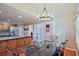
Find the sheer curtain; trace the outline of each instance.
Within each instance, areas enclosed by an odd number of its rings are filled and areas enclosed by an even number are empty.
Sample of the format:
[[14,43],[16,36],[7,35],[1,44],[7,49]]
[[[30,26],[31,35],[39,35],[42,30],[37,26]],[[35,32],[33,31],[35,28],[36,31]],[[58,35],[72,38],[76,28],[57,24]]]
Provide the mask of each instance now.
[[78,53],[79,51],[79,11],[77,16],[76,23],[76,41],[78,49]]

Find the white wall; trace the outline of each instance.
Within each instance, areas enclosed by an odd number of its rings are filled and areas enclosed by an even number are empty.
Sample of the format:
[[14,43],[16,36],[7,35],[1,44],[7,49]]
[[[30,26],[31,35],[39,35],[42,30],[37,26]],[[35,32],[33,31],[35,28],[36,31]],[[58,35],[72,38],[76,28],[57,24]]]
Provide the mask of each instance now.
[[[60,32],[63,32],[63,34],[61,36],[63,36],[64,37],[65,36],[64,40],[69,40],[68,45],[67,46],[68,48],[71,48],[71,49],[76,49],[76,28],[75,28],[76,25],[75,24],[77,23],[75,23],[75,16],[70,14],[70,15],[68,15],[67,17],[63,17],[55,21],[57,26],[62,30],[59,30]],[[56,33],[58,30],[56,30]],[[57,29],[57,28],[56,29]]]
[[31,32],[33,32],[33,25],[28,25],[29,27],[28,36],[31,36]]

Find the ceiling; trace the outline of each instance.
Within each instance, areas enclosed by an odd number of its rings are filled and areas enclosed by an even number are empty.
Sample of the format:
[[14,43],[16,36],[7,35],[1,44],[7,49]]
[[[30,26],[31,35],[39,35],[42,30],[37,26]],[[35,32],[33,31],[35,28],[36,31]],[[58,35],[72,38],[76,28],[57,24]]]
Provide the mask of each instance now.
[[[6,22],[16,24],[28,24],[26,25],[31,24],[32,24],[36,22],[36,17],[30,14],[26,13],[25,13],[22,11],[12,7],[8,6],[4,4],[0,4],[0,11],[2,11],[0,14],[0,22],[3,23],[1,22]],[[21,18],[20,19],[20,17],[21,17]]]
[[[33,24],[39,21],[36,20],[36,16],[40,14],[41,13],[43,8],[43,4],[41,3],[9,3],[1,4],[0,2],[0,11],[2,11],[0,14],[0,22],[6,22],[20,24]],[[67,17],[68,15],[68,17],[73,14],[74,14],[74,18],[75,17],[77,9],[78,4],[72,3],[47,3],[46,5],[47,9],[50,14],[54,15],[54,20],[64,17]],[[19,18],[19,16],[22,16],[22,18]],[[8,21],[9,18],[10,21]]]

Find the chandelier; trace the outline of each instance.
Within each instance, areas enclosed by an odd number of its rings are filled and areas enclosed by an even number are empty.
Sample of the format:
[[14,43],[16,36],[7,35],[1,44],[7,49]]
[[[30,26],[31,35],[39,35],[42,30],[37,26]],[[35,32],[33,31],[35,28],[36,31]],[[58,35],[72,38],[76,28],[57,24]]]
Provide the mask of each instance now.
[[37,20],[42,21],[48,21],[53,20],[54,16],[48,13],[47,9],[46,8],[46,4],[44,4],[44,7],[42,13],[37,16]]

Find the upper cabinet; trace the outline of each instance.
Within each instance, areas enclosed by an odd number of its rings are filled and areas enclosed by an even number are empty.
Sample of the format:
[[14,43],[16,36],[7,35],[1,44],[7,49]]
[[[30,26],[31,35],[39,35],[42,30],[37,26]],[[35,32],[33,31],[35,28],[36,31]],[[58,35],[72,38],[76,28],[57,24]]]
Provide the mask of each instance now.
[[8,30],[9,30],[9,27],[10,25],[6,23],[2,23],[1,25],[0,23],[0,29],[1,31]]

